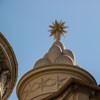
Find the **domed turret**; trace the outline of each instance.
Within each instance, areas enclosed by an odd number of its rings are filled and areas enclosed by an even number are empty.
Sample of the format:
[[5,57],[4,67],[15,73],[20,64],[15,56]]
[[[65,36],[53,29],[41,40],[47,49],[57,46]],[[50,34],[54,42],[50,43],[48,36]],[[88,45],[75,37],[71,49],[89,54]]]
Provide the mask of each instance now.
[[[83,82],[90,84],[94,86],[96,86],[96,82],[94,78],[88,72],[76,65],[75,58],[73,52],[70,50],[65,48],[65,46],[60,42],[60,38],[62,34],[63,36],[65,31],[64,28],[67,28],[64,26],[64,22],[59,22],[55,21],[52,26],[49,26],[52,28],[51,32],[51,36],[53,35],[55,39],[55,41],[51,47],[48,51],[44,56],[44,57],[40,59],[35,63],[34,68],[23,76],[19,83],[17,87],[17,93],[19,100],[54,100],[52,99],[43,99],[49,96],[53,95],[55,93],[59,94],[58,93],[59,90],[62,90],[62,87],[64,87],[65,83],[69,83],[72,78],[77,79]],[[69,99],[67,100],[71,100],[73,99]],[[63,99],[58,99],[61,100]]]

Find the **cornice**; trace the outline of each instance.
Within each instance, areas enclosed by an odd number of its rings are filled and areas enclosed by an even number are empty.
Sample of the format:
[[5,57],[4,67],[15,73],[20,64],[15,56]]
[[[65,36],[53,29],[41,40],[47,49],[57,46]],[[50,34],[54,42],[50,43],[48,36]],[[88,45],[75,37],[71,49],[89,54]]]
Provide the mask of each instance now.
[[[62,88],[61,88],[56,92],[40,100],[51,100],[55,99],[59,97],[63,94],[64,94],[67,89],[68,91],[68,88],[70,88],[76,85],[78,88],[78,85],[81,89],[83,87],[91,90],[92,91],[99,92],[100,94],[100,87],[98,86],[93,85],[86,83],[85,82],[78,79],[72,78],[70,78],[63,86]],[[71,91],[73,91],[72,88]]]
[[[92,75],[85,70],[84,70],[81,68],[77,66],[74,66],[66,64],[52,64],[54,65],[41,66],[43,67],[36,68],[31,70],[22,77],[19,82],[17,86],[17,94],[18,98],[22,97],[24,95],[24,91],[27,85],[28,86],[30,84],[34,84],[38,83],[33,80],[39,79],[40,80],[39,84],[41,83],[42,85],[41,80],[42,77],[44,80],[47,80],[43,78],[45,78],[45,76],[49,78],[51,81],[54,76],[56,81],[56,78],[60,75],[67,77],[65,78],[67,79],[71,79],[69,78],[73,77],[77,79],[79,79],[89,84],[95,85],[96,86],[97,84],[95,80]],[[52,78],[50,79],[49,75],[52,75]],[[27,90],[30,91],[32,90]],[[60,76],[59,78],[61,78]]]

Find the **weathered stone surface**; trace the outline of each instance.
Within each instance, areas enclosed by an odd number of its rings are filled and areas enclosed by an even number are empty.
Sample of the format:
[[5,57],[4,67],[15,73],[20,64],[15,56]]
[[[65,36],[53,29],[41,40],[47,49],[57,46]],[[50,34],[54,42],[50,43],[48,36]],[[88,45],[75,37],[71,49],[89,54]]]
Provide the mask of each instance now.
[[7,100],[7,99],[11,94],[15,85],[15,84],[17,80],[18,69],[18,65],[17,62],[16,57],[12,48],[6,39],[0,31],[0,82],[3,83],[2,88],[2,92],[3,100]]
[[36,68],[42,66],[56,64],[65,64],[76,65],[74,56],[71,50],[65,49],[64,45],[59,41],[56,41],[49,50],[47,54],[42,58],[37,61],[34,66],[34,68]]
[[[25,75],[24,76],[20,81],[17,88],[17,93],[19,100],[36,100],[36,99],[31,99],[34,98],[41,96],[44,97],[43,95],[54,93],[58,91],[69,79],[74,78],[84,81],[85,83],[92,84],[96,86],[96,82],[94,78],[86,71],[76,66],[67,65],[67,64],[65,65],[56,65],[42,66],[38,68],[32,70]],[[38,98],[37,100],[40,100]]]

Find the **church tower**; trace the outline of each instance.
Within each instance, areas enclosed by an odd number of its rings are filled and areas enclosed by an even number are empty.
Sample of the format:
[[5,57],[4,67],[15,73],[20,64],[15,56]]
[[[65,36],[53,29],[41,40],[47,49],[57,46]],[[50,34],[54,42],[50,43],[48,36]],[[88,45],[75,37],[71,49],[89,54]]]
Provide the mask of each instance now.
[[97,84],[95,79],[94,78],[90,73],[83,69],[78,65],[76,63],[74,55],[72,51],[68,49],[66,49],[64,45],[60,40],[61,36],[64,35],[66,26],[64,24],[66,23],[61,21],[60,22],[56,21],[50,26],[51,30],[50,29],[51,35],[49,36],[54,36],[55,41],[47,53],[40,59],[35,63],[34,68],[24,75],[19,82],[17,88],[17,95],[19,100],[100,100],[100,88]]

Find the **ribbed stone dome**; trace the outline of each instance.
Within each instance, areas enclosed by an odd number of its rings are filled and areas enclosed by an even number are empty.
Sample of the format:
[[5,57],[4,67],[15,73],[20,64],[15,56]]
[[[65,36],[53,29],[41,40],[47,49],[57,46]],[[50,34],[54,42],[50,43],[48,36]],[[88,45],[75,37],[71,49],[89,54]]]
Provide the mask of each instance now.
[[64,55],[59,56],[57,59],[56,59],[54,63],[57,64],[67,64],[74,65],[75,64],[73,60],[70,56]]
[[71,50],[65,49],[64,45],[59,41],[56,41],[49,50],[47,54],[42,58],[35,63],[34,68],[35,68],[47,65],[58,64],[66,64],[75,65],[75,59],[73,54]]
[[35,67],[37,67],[35,68],[47,65],[50,65],[51,63],[49,59],[47,58],[43,58],[39,60],[35,63]]

